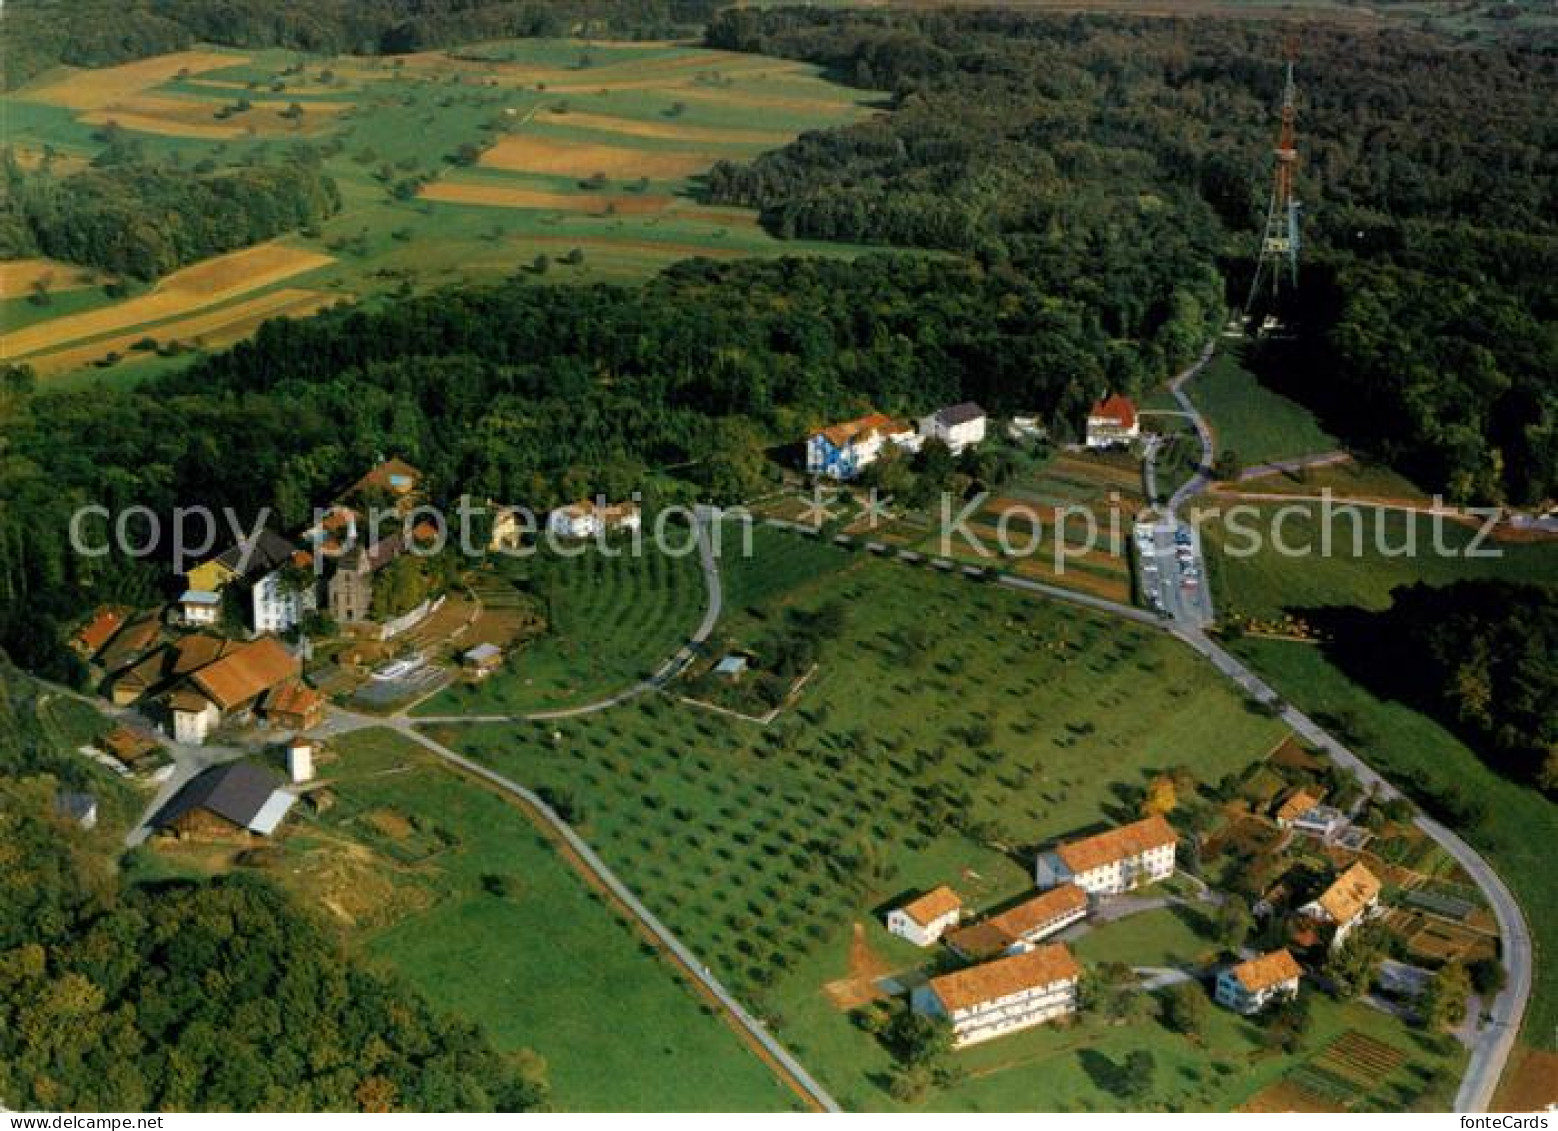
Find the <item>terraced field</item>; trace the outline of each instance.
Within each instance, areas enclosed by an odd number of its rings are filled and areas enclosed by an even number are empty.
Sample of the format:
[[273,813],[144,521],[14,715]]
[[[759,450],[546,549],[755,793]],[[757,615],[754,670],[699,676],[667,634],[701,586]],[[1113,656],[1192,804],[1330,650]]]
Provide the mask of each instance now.
[[707,594],[696,555],[671,557],[647,547],[642,555],[607,556],[592,547],[576,559],[549,555],[521,561],[506,561],[501,568],[545,608],[549,624],[546,634],[516,651],[504,667],[477,685],[453,685],[417,708],[417,714],[526,712],[570,707],[608,696],[652,674],[691,634],[702,618]]
[[[814,66],[657,42],[622,44],[527,39],[384,59],[200,48],[99,70],[59,70],[6,97],[7,142],[35,168],[45,152],[56,176],[81,168],[102,149],[107,126],[138,142],[149,160],[196,164],[275,159],[299,141],[318,145],[343,194],[343,210],[311,236],[296,235],[267,247],[294,260],[282,274],[226,269],[248,252],[193,265],[136,294],[106,294],[99,279],[82,283],[80,270],[31,262],[0,266],[0,322],[6,359],[23,359],[55,383],[129,378],[248,335],[265,317],[304,315],[340,299],[522,274],[533,282],[640,279],[674,261],[700,255],[855,254],[847,245],[778,241],[764,233],[749,210],[710,207],[695,199],[699,176],[718,160],[747,160],[808,130],[858,121],[870,114],[871,95],[829,83]],[[53,302],[28,302],[32,281],[45,271],[53,275]],[[149,336],[177,359],[129,349]]]
[[[996,564],[1019,575],[1122,603],[1130,603],[1132,586],[1127,546],[1132,522],[1145,503],[1139,470],[1133,458],[1122,454],[1061,453],[1036,472],[1013,483],[999,495],[986,501],[966,525],[973,539],[956,536],[944,543],[939,533],[917,544],[915,548],[981,564]],[[1000,535],[1003,522],[1011,555],[1002,553]]]

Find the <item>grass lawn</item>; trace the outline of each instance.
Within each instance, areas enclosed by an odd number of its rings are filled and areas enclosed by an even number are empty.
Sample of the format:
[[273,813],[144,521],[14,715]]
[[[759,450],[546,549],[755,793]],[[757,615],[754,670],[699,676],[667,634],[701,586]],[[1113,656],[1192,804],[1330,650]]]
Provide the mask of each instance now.
[[[428,906],[358,934],[369,951],[411,981],[436,1004],[483,1025],[503,1049],[533,1048],[546,1059],[555,1105],[566,1110],[787,1110],[797,1106],[794,1097],[742,1042],[585,882],[518,808],[498,795],[445,769],[408,741],[387,731],[366,731],[333,742],[342,759],[329,768],[338,802],[322,819],[329,833],[359,836],[365,814],[401,814],[437,828],[439,850],[409,868],[410,878],[432,891]],[[488,888],[493,876],[509,878],[516,893],[497,895]],[[386,858],[379,868],[401,873],[406,867]],[[414,844],[415,831],[398,841],[404,852]]]
[[[1246,530],[1259,531],[1265,543],[1255,555],[1244,555],[1251,542],[1223,522],[1207,521],[1203,527],[1211,554],[1214,591],[1220,612],[1262,618],[1276,617],[1285,610],[1338,605],[1386,608],[1392,587],[1417,581],[1443,585],[1462,578],[1487,577],[1550,583],[1558,574],[1558,543],[1484,542],[1476,553],[1498,555],[1468,557],[1476,533],[1470,529],[1445,520],[1441,542],[1450,553],[1435,553],[1433,518],[1408,512],[1358,508],[1356,520],[1348,514],[1333,514],[1329,527],[1332,551],[1326,554],[1324,511],[1320,502],[1261,505],[1258,518],[1235,519]],[[1280,530],[1285,545],[1309,551],[1286,556],[1271,544],[1272,517],[1280,509],[1289,513]],[[1396,552],[1415,542],[1414,555]],[[1355,538],[1354,530],[1361,531],[1361,554]],[[1220,502],[1225,513],[1230,502]]]
[[1206,367],[1184,390],[1212,426],[1217,453],[1232,450],[1246,466],[1327,451],[1338,447],[1338,440],[1323,430],[1309,410],[1294,401],[1263,386],[1242,364],[1239,347],[1225,345]]
[[1558,954],[1558,871],[1552,867],[1552,846],[1558,843],[1558,807],[1533,790],[1494,773],[1463,743],[1431,719],[1401,704],[1377,699],[1330,664],[1317,647],[1247,638],[1233,647],[1300,708],[1335,729],[1369,763],[1384,774],[1397,778],[1417,772],[1453,784],[1466,794],[1485,800],[1489,817],[1474,827],[1457,830],[1487,857],[1518,898],[1539,951],[1533,997],[1523,1030],[1526,1041],[1552,1051],[1558,1034],[1558,969],[1551,957]]
[[1201,909],[1176,906],[1141,913],[1091,928],[1076,941],[1073,948],[1076,955],[1089,963],[1116,962],[1132,966],[1187,967],[1204,965],[1216,960],[1219,948],[1211,933],[1205,914]]
[[1299,472],[1279,472],[1241,483],[1239,489],[1255,493],[1272,493],[1294,495],[1318,495],[1327,490],[1337,497],[1409,500],[1428,502],[1430,498],[1422,489],[1400,474],[1383,465],[1354,458],[1344,462],[1311,467]]
[[[1042,1026],[950,1054],[950,1064],[964,1072],[962,1080],[931,1092],[921,1105],[901,1105],[888,1094],[885,1082],[894,1065],[890,1055],[813,987],[846,975],[842,950],[828,960],[812,960],[796,972],[795,981],[811,983],[811,992],[798,991],[785,1002],[783,1035],[794,1052],[815,1069],[846,1109],[1002,1112],[1045,1110],[1088,1112],[1157,1110],[1230,1111],[1301,1065],[1339,1034],[1356,1029],[1404,1052],[1406,1063],[1359,1103],[1362,1110],[1400,1110],[1415,1105],[1427,1110],[1449,1110],[1465,1054],[1437,1052],[1395,1020],[1359,1004],[1342,1005],[1311,992],[1313,1025],[1304,1047],[1296,1056],[1270,1053],[1259,1046],[1260,1031],[1254,1024],[1216,1006],[1209,1008],[1207,1030],[1200,1044],[1152,1022],[1117,1028],[1087,1016],[1068,1026]],[[1144,1096],[1127,1098],[1118,1092],[1118,1072],[1133,1050],[1150,1051],[1156,1064],[1152,1085]]]
[[[756,603],[771,610],[781,602],[812,609],[836,602],[844,615],[797,707],[766,728],[653,698],[599,714],[547,725],[437,726],[440,739],[520,780],[566,798],[576,824],[642,898],[722,977],[774,1023],[812,1068],[859,1107],[880,1107],[887,1098],[868,1078],[874,1045],[827,996],[823,984],[846,976],[855,922],[891,967],[924,959],[892,948],[874,917],[905,892],[950,881],[972,902],[988,905],[1030,889],[1032,845],[1136,815],[1120,791],[1142,785],[1152,770],[1183,762],[1207,782],[1261,757],[1284,735],[1281,725],[1256,713],[1188,651],[1158,633],[936,572],[856,555],[841,568],[796,577]],[[855,1051],[835,1057],[836,1043]]]
[[[513,713],[568,707],[607,696],[650,675],[689,638],[703,616],[707,595],[696,553],[674,558],[656,550],[648,537],[642,554],[603,555],[593,543],[578,557],[555,556],[544,551],[529,559],[502,559],[496,567],[521,588],[535,595],[546,606],[548,633],[512,653],[503,667],[478,684],[455,684],[417,707],[414,714]],[[681,545],[674,530],[669,536],[673,544]]]

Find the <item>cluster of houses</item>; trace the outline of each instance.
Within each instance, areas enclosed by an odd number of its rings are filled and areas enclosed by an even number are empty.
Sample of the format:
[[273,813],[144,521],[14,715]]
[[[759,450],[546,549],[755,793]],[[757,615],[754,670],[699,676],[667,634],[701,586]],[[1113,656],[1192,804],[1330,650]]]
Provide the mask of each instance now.
[[[929,440],[944,443],[955,457],[986,440],[989,415],[976,403],[966,402],[947,406],[919,419],[914,425],[877,412],[827,426],[807,437],[805,470],[812,475],[843,481],[854,479],[893,448],[913,455]],[[1140,421],[1134,404],[1122,394],[1111,394],[1092,406],[1086,419],[1085,447],[1097,450],[1128,446],[1140,436]],[[1041,435],[1042,431],[1032,417],[1016,417],[1008,432],[1015,437]]]
[[[921,948],[940,943],[969,966],[931,978],[911,991],[910,1008],[919,1013],[948,1020],[956,1047],[967,1046],[1075,1013],[1082,970],[1064,943],[1046,940],[1086,918],[1101,899],[1165,880],[1175,873],[1178,834],[1162,816],[1153,816],[1085,838],[1062,843],[1038,856],[1035,871],[1038,893],[979,921],[966,922],[962,899],[947,886],[938,887],[886,913],[887,930]],[[1213,996],[1220,1005],[1243,1014],[1254,1014],[1297,990],[1304,972],[1290,951],[1283,948],[1228,965],[1217,974]],[[1362,864],[1353,864],[1300,913],[1309,922],[1329,930],[1333,948],[1377,909],[1381,884]]]
[[973,965],[932,978],[911,992],[911,1009],[951,1022],[954,1046],[974,1044],[1075,1013],[1082,970],[1065,944],[1043,941],[1085,918],[1101,897],[1119,894],[1173,875],[1178,835],[1164,818],[1155,816],[1096,835],[1063,844],[1039,856],[1036,868],[1037,894],[999,913],[964,926],[962,900],[944,886],[887,913],[888,930],[923,948],[943,940],[951,952]]
[[201,745],[222,722],[256,720],[277,728],[301,730],[315,726],[324,719],[325,699],[302,681],[300,660],[273,635],[241,642],[195,631],[168,642],[159,634],[138,651],[134,662],[109,674],[104,685],[109,699],[118,707],[134,706],[163,725],[178,743]]
[[928,440],[941,441],[956,455],[984,441],[989,420],[984,410],[972,401],[942,408],[922,418],[913,426],[877,412],[826,427],[808,437],[806,445],[806,469],[809,474],[843,481],[855,478],[893,448],[912,454],[920,450]]

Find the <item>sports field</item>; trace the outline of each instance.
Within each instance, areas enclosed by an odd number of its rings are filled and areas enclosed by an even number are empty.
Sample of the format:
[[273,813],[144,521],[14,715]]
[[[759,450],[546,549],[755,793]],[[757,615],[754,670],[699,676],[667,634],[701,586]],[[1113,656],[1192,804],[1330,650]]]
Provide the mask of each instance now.
[[[697,200],[698,178],[719,160],[748,160],[810,130],[857,121],[870,115],[871,94],[830,84],[814,66],[671,44],[528,40],[489,43],[387,59],[201,48],[97,70],[60,69],[5,97],[7,143],[26,156],[47,153],[56,175],[81,167],[101,150],[109,123],[140,144],[148,160],[197,164],[279,159],[298,142],[317,146],[343,194],[343,210],[307,236],[297,233],[267,246],[268,270],[247,261],[255,248],[187,267],[150,287],[112,295],[79,267],[32,262],[0,265],[0,319],[6,359],[22,359],[55,383],[132,378],[246,336],[267,317],[306,315],[337,300],[514,276],[532,282],[641,279],[674,261],[701,255],[854,254],[848,245],[777,241],[762,231],[750,210],[711,207]],[[29,301],[33,281],[49,276],[50,302]]]

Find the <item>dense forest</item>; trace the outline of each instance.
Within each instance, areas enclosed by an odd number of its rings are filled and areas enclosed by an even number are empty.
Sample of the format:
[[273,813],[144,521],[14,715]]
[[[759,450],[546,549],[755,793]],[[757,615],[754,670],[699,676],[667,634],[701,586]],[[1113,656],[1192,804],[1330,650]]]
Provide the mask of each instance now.
[[0,654],[0,1101],[19,1110],[527,1110],[545,1104],[544,1068],[533,1057],[500,1055],[480,1031],[435,1013],[417,993],[344,953],[337,939],[261,878],[146,886],[126,884],[114,866],[119,834],[106,828],[89,833],[54,815],[56,790],[63,784],[107,797],[116,783],[91,778],[87,760],[66,753],[65,738],[46,718],[45,699],[58,697],[18,672]]
[[103,66],[178,50],[202,41],[246,48],[283,47],[322,53],[395,54],[484,39],[579,34],[662,37],[699,27],[717,5],[710,0],[220,0],[8,0],[4,7],[0,48],[4,53],[4,86],[12,89],[54,65]]
[[[810,134],[745,166],[721,164],[708,179],[713,199],[758,207],[775,234],[944,248],[1019,270],[1044,290],[1089,301],[1110,333],[1137,339],[1165,302],[1205,301],[1202,281],[1215,270],[1228,278],[1227,302],[1242,305],[1265,192],[1282,79],[1282,29],[1271,24],[966,13],[740,9],[724,10],[707,29],[710,46],[795,57],[824,65],[845,82],[890,92],[893,114],[859,126]],[[1265,350],[1259,362],[1271,379],[1320,410],[1335,430],[1458,500],[1535,502],[1558,493],[1558,294],[1558,58],[1533,51],[1449,49],[1441,40],[1402,31],[1365,34],[1314,25],[1305,27],[1298,61],[1300,177],[1308,248],[1297,302],[1279,311],[1299,332]]]
[[1377,693],[1397,698],[1442,721],[1504,772],[1558,795],[1558,678],[1558,589],[1492,580],[1466,580],[1442,588],[1419,584],[1396,588],[1389,608],[1376,613],[1353,610],[1326,610],[1320,618],[1331,634],[1330,650],[1353,678]]
[[337,186],[308,147],[300,147],[282,162],[193,171],[135,160],[133,147],[111,143],[103,151],[110,158],[123,151],[123,159],[100,160],[99,166],[61,177],[46,171],[24,172],[6,151],[0,166],[0,258],[22,258],[40,254],[97,268],[120,277],[149,281],[174,268],[320,222],[341,207]]
[[[8,444],[0,454],[0,495],[15,504],[0,510],[0,643],[23,665],[70,679],[74,667],[58,629],[94,600],[154,598],[167,577],[118,557],[84,558],[68,548],[69,515],[87,501],[118,509],[141,503],[162,514],[197,502],[253,515],[268,505],[278,526],[291,529],[383,452],[398,454],[427,472],[441,501],[464,493],[542,508],[600,490],[615,498],[644,485],[643,470],[697,460],[698,490],[722,500],[746,498],[764,487],[762,446],[795,440],[810,427],[872,407],[906,414],[971,398],[994,410],[1043,410],[1057,435],[1072,435],[1088,404],[1108,387],[1122,353],[1085,303],[1046,294],[1016,274],[914,255],[882,255],[849,262],[806,260],[683,263],[642,287],[505,285],[407,298],[376,310],[337,311],[305,322],[270,322],[249,342],[138,389],[69,394],[27,392],[24,378],[0,404]],[[1169,320],[1159,329],[1165,364],[1181,364],[1206,327]]]

